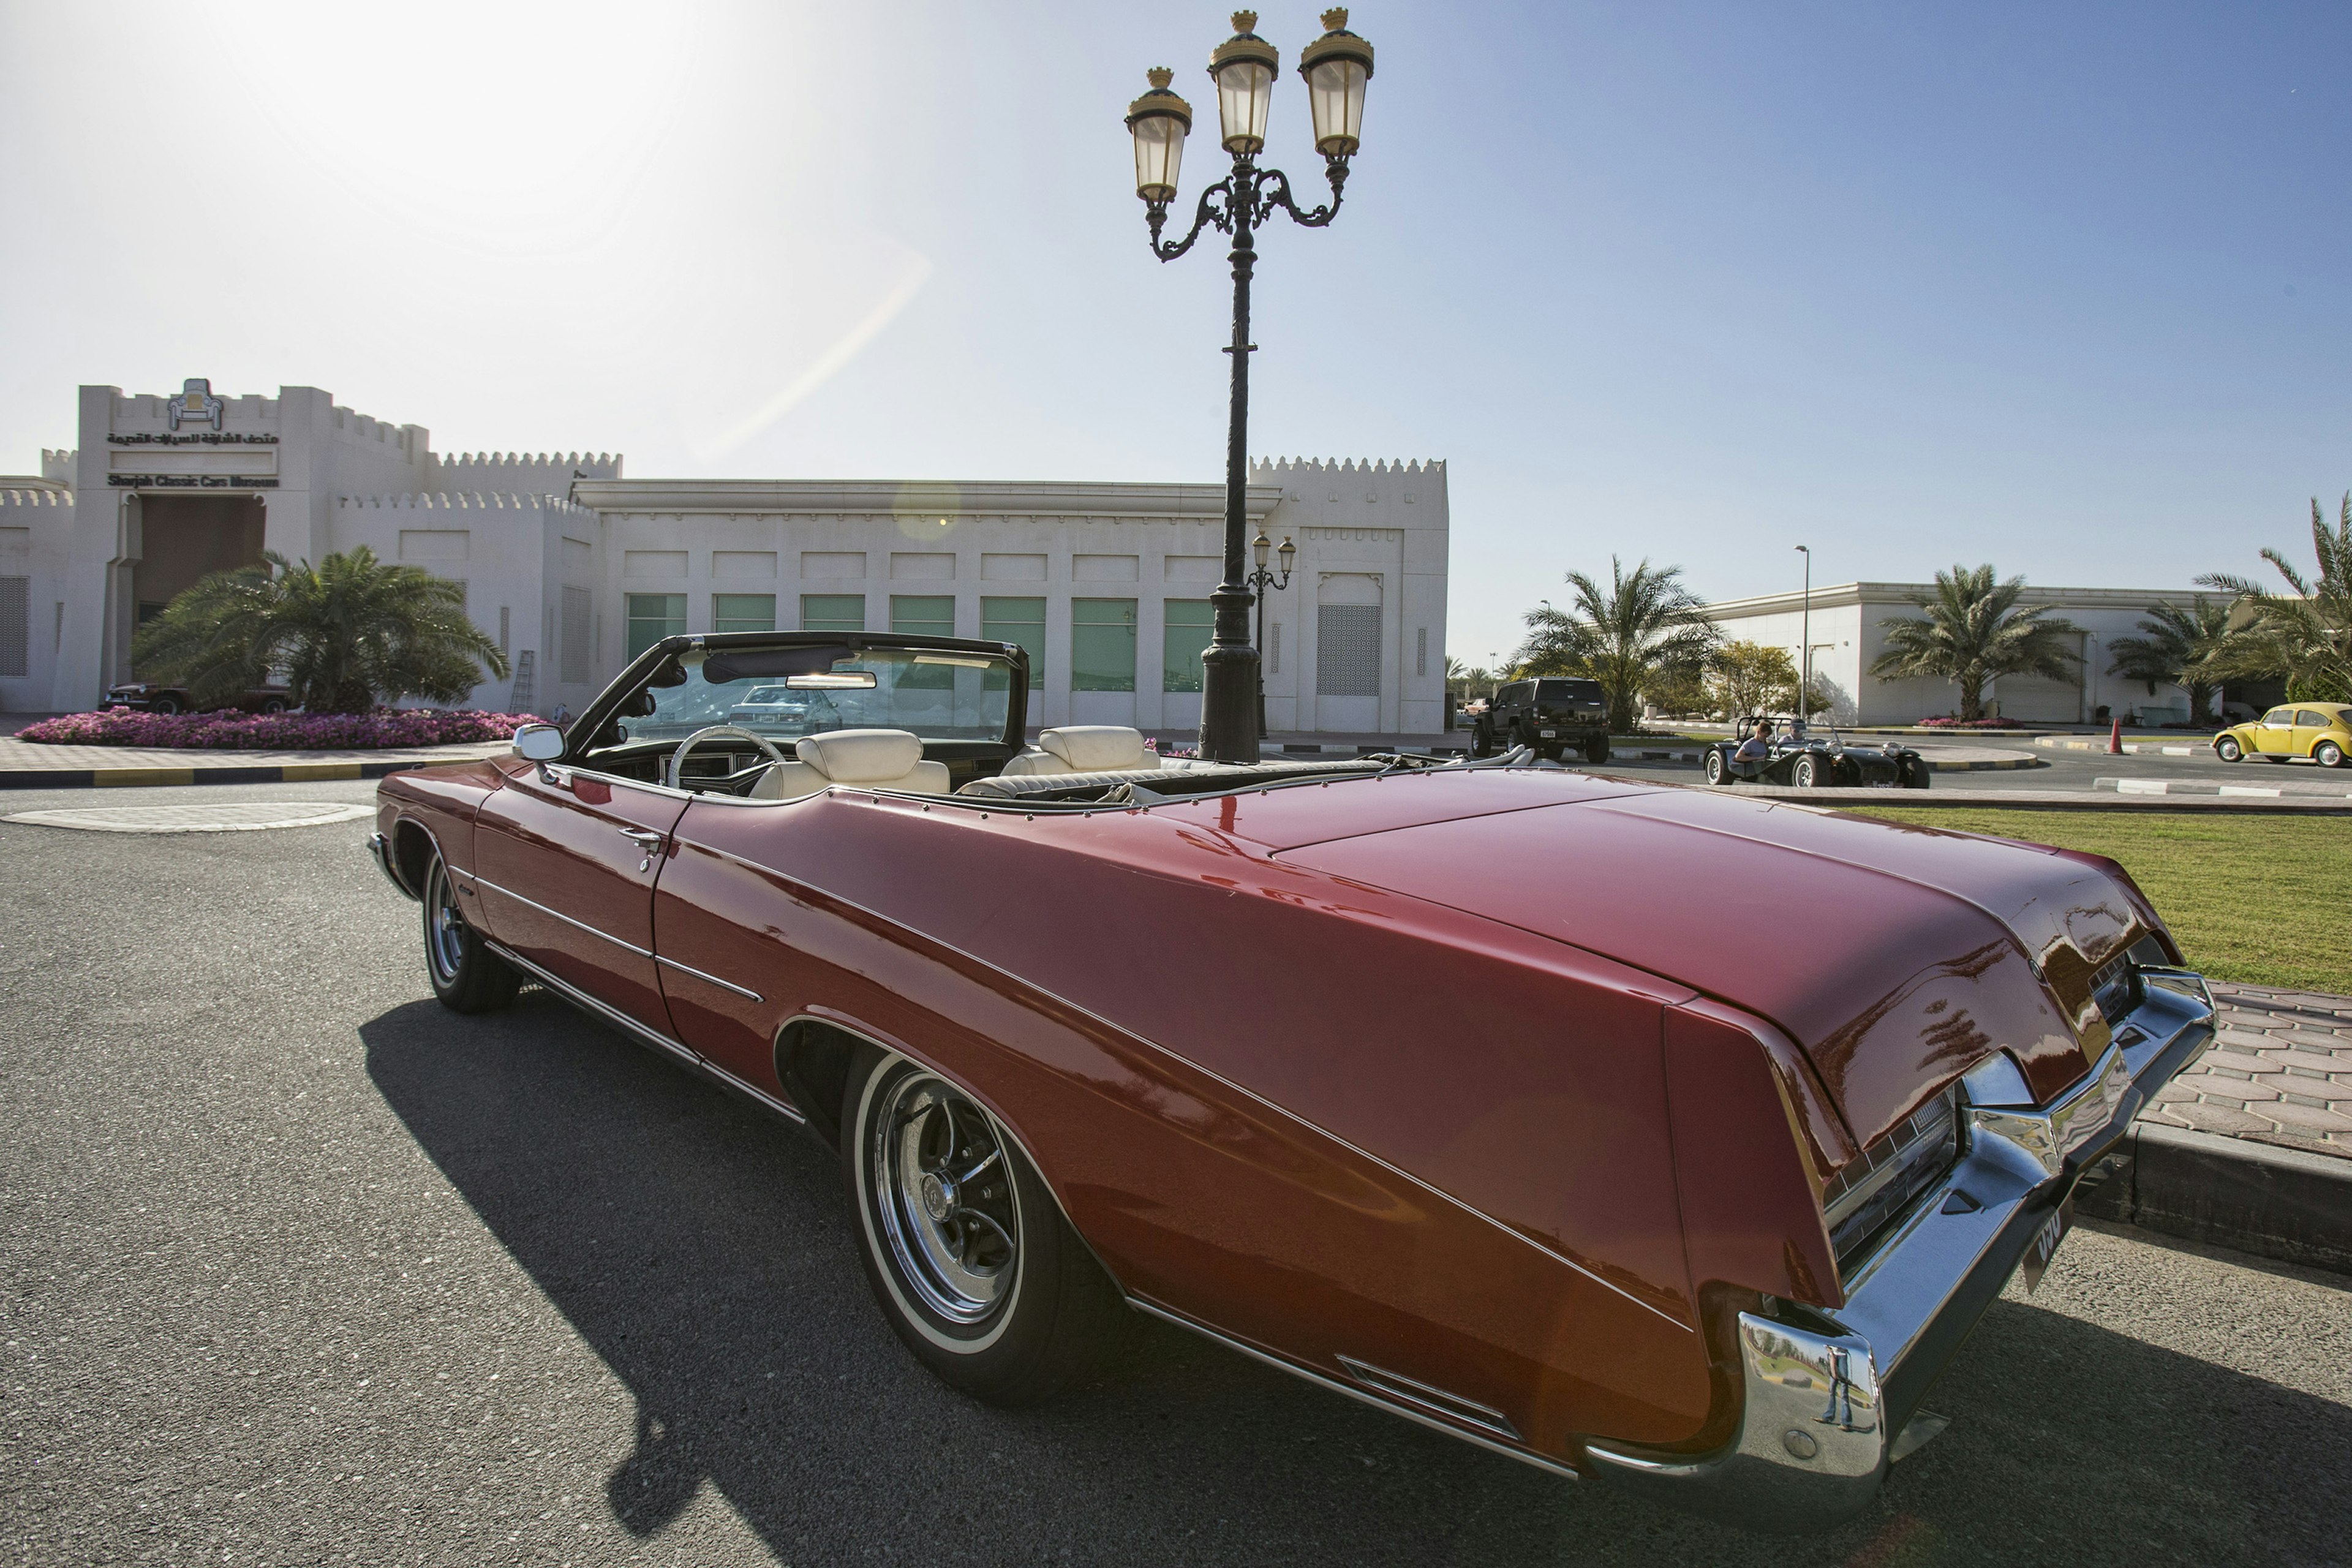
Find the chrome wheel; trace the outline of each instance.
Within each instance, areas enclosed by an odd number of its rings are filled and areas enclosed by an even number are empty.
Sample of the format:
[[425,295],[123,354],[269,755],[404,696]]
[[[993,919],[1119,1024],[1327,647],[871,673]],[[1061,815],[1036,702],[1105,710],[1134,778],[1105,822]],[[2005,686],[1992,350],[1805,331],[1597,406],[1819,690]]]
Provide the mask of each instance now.
[[458,906],[456,889],[438,857],[434,858],[425,891],[426,950],[436,980],[445,986],[456,984],[466,955],[467,925]]
[[2343,749],[2334,741],[2322,741],[2315,749],[2312,754],[2315,761],[2322,766],[2333,768],[2344,765],[2346,754]]
[[2225,763],[2236,763],[2242,760],[2243,753],[2242,749],[2235,737],[2224,736],[2215,742],[2215,750],[2220,760]]
[[982,1109],[934,1074],[919,1070],[904,1074],[886,1089],[886,1100],[870,1121],[872,1200],[898,1271],[928,1309],[954,1323],[977,1326],[997,1310],[1013,1291],[1020,1261],[1020,1223],[1012,1184],[995,1127]]

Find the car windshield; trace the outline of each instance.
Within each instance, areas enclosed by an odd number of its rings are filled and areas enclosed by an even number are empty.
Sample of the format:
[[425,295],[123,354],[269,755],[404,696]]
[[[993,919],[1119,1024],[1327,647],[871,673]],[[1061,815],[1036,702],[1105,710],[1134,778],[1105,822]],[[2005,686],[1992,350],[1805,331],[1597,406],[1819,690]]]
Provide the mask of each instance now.
[[845,729],[895,729],[931,740],[1003,741],[1007,730],[1010,701],[1009,660],[982,653],[803,646],[683,653],[656,675],[648,689],[653,711],[619,720],[621,741],[676,741],[710,725],[731,724],[769,737],[793,738]]

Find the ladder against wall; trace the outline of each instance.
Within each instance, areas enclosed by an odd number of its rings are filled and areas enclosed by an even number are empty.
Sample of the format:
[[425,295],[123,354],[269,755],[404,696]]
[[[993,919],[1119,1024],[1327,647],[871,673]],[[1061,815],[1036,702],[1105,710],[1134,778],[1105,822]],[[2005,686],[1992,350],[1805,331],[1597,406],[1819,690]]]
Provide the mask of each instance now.
[[514,713],[530,713],[534,700],[534,680],[535,649],[522,649],[517,655],[513,665],[514,672],[508,710]]

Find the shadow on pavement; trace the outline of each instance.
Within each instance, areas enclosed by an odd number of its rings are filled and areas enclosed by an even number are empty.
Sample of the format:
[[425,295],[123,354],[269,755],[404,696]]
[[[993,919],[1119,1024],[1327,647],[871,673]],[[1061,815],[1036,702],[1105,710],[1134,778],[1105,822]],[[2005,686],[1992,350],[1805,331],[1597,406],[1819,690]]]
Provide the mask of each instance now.
[[2352,1462],[2352,1411],[2053,1312],[2001,1301],[1929,1402],[1956,1419],[1952,1430],[1902,1467],[1871,1513],[1833,1534],[1797,1542],[1746,1535],[1653,1509],[1597,1484],[1571,1485],[1309,1386],[1161,1324],[1145,1324],[1116,1373],[1043,1410],[998,1412],[946,1391],[908,1357],[866,1297],[834,1156],[814,1139],[677,1070],[538,992],[502,1015],[462,1019],[426,1001],[399,1007],[362,1026],[371,1078],[420,1145],[637,1401],[633,1450],[606,1484],[614,1515],[636,1536],[655,1536],[709,1483],[783,1561],[894,1560],[1414,1563],[1774,1562],[1892,1565],[1947,1562],[2331,1562],[2345,1546],[2328,1520]]

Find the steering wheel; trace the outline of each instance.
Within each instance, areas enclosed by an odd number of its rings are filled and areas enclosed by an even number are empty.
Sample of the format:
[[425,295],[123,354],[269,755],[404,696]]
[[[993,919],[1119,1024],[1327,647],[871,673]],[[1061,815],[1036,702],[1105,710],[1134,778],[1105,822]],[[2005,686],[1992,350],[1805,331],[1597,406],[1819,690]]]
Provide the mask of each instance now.
[[789,760],[767,739],[746,728],[730,724],[719,724],[698,729],[679,744],[669,761],[665,782],[669,787],[683,788],[684,764],[692,749],[704,741],[721,736],[747,740],[762,752],[776,764],[782,765]]

